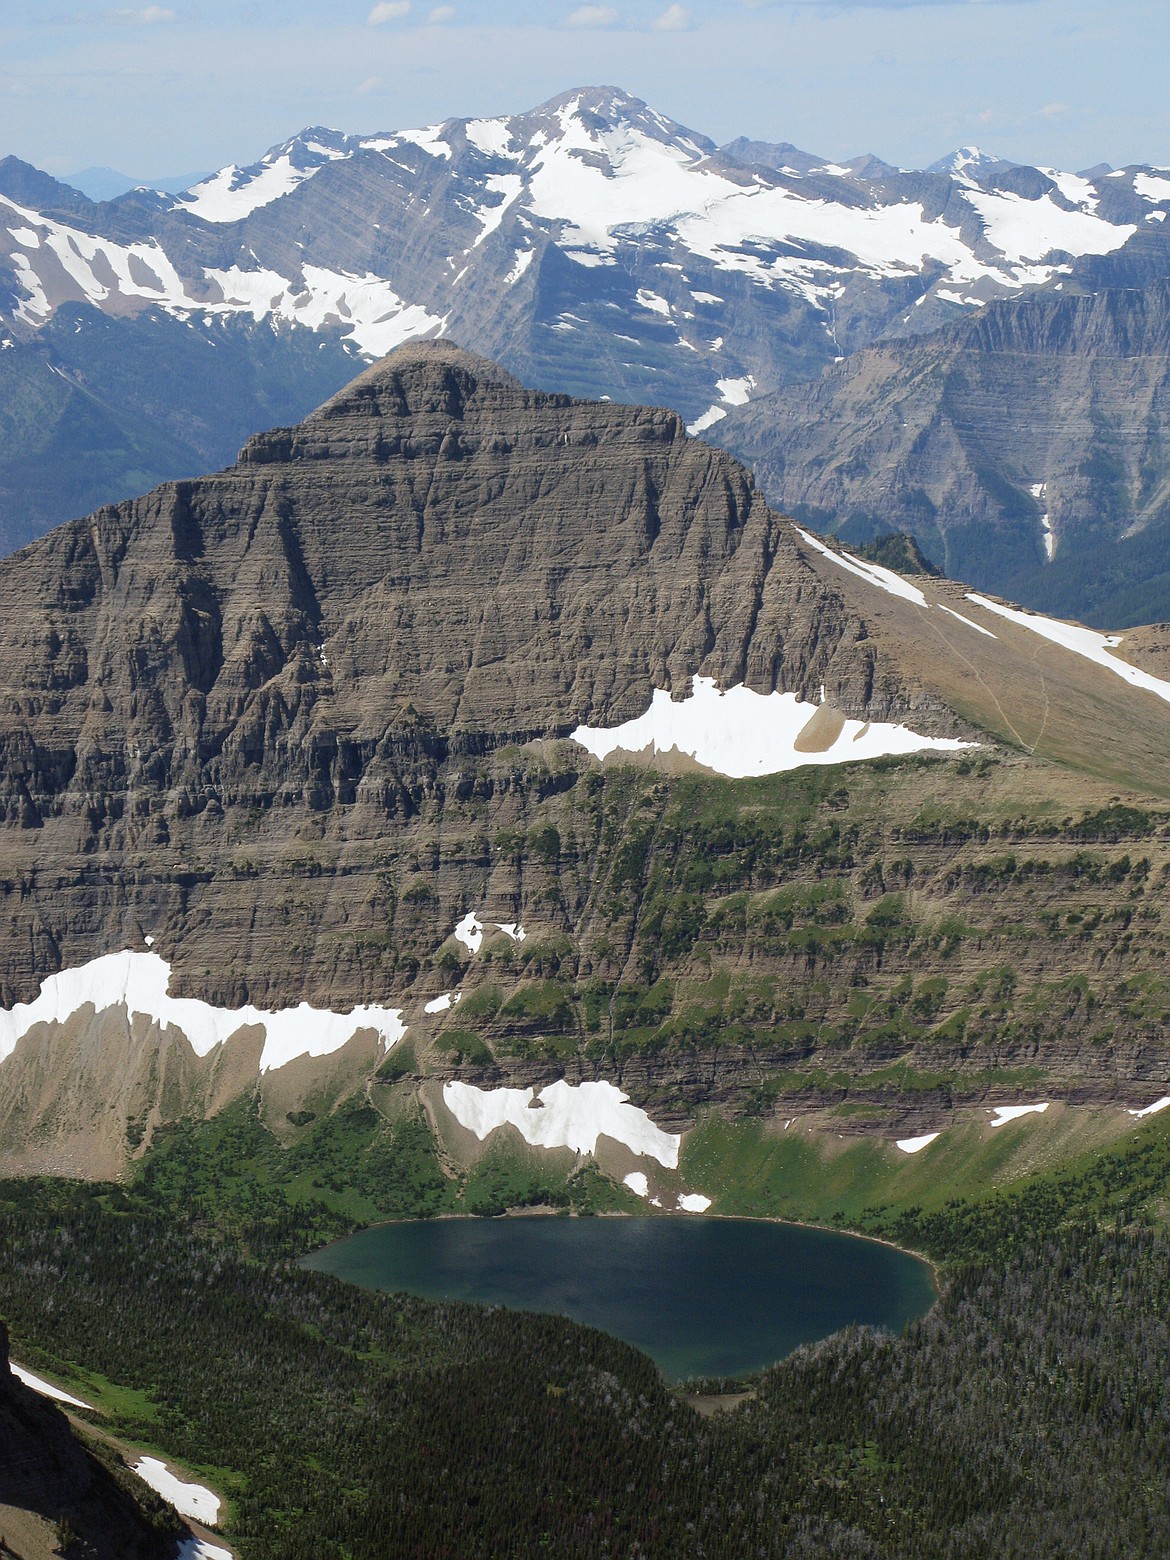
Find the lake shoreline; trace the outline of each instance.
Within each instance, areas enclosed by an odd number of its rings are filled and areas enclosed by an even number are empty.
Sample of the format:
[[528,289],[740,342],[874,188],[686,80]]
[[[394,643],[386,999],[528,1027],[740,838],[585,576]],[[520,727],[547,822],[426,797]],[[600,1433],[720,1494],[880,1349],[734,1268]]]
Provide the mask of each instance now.
[[681,1220],[692,1223],[699,1219],[755,1223],[803,1229],[844,1236],[876,1244],[919,1261],[929,1270],[936,1300],[942,1296],[940,1266],[925,1253],[870,1233],[793,1218],[781,1218],[764,1214],[704,1213],[700,1215],[676,1213],[671,1211],[651,1212],[615,1210],[585,1215],[549,1204],[504,1209],[501,1214],[481,1215],[464,1212],[444,1212],[432,1215],[379,1220],[328,1241],[295,1259],[298,1267],[310,1258],[346,1242],[367,1231],[396,1226],[424,1225],[448,1221],[471,1221],[487,1225],[496,1220],[536,1218],[628,1220],[632,1219]]
[[534,1206],[487,1218],[464,1213],[381,1221],[303,1256],[297,1264],[369,1290],[412,1295],[431,1302],[481,1305],[565,1316],[620,1339],[649,1357],[672,1390],[690,1380],[752,1377],[805,1347],[853,1325],[898,1333],[933,1310],[941,1294],[940,1278],[932,1262],[885,1239],[801,1221],[739,1214],[675,1216],[634,1211],[575,1219],[549,1206]]

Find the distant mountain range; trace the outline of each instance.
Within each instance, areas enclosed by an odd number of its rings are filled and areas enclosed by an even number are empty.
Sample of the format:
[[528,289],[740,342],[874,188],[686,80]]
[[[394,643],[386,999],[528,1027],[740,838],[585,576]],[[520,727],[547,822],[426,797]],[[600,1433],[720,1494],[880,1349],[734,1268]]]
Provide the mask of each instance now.
[[80,191],[93,201],[108,201],[137,188],[146,187],[177,195],[210,176],[206,170],[162,177],[150,180],[126,174],[106,166],[92,166],[67,175],[65,181],[71,187]]
[[[1057,299],[1149,285],[1170,274],[1170,174],[1146,167],[1076,173],[1025,167],[965,147],[924,171],[899,170],[871,155],[838,165],[787,144],[736,140],[721,148],[617,89],[572,91],[526,114],[360,136],[310,128],[247,166],[230,166],[179,194],[137,189],[100,204],[11,157],[0,163],[0,542],[15,548],[64,517],[226,461],[258,425],[295,420],[372,358],[407,338],[444,335],[496,358],[530,383],[579,395],[670,405],[696,430],[761,463],[771,496],[849,534],[911,528],[934,561],[959,568],[984,587],[1012,578],[1020,595],[1069,612],[1095,606],[1064,563],[1086,526],[1113,557],[1121,601],[1149,570],[1136,538],[1158,520],[1164,400],[1150,395],[1138,488],[1098,512],[1099,484],[1064,482],[1064,466],[1115,468],[1114,425],[1126,421],[1125,374],[1094,393],[1092,416],[1066,418],[1047,374],[999,375],[1009,425],[1063,422],[1060,452],[1029,451],[1026,470],[992,439],[980,444],[974,479],[950,482],[943,522],[929,483],[923,503],[882,498],[805,472],[819,436],[831,441],[836,472],[858,440],[836,399],[827,425],[793,440],[786,405],[826,404],[857,352],[893,352],[911,380],[960,347],[976,311],[1050,309]],[[1086,312],[1070,306],[1061,360],[1093,357]],[[915,456],[891,446],[890,492],[916,491]],[[963,375],[951,373],[946,391],[951,425],[968,422]],[[1054,350],[1042,331],[1020,323],[1040,360]]]

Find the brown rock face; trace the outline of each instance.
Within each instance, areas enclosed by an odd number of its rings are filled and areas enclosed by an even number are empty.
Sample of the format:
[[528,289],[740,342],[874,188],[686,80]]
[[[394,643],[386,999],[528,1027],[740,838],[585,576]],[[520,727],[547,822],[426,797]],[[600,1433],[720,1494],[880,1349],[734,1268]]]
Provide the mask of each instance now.
[[[367,839],[401,826],[440,785],[499,785],[473,773],[511,744],[564,736],[581,720],[603,725],[642,713],[656,685],[684,693],[694,672],[768,691],[779,686],[814,696],[821,684],[841,710],[883,718],[913,710],[918,729],[950,729],[955,723],[938,701],[916,694],[833,584],[821,580],[739,465],[685,434],[673,412],[574,401],[526,390],[500,369],[443,343],[406,347],[374,367],[298,427],[253,438],[235,468],[197,482],[183,482],[61,528],[3,564],[0,581],[7,609],[0,624],[0,801],[8,912],[0,929],[0,995],[29,998],[43,973],[141,935],[153,917],[187,913],[208,865],[195,866],[200,841],[223,859],[236,823],[279,810],[289,841],[308,824]],[[247,981],[297,1001],[308,985],[354,999],[332,970],[283,972],[253,959]],[[242,995],[234,947],[212,960],[216,992]]]
[[[685,435],[675,414],[539,394],[455,347],[433,343],[396,352],[298,426],[253,438],[235,467],[64,526],[0,566],[0,1003],[31,1000],[44,976],[150,939],[172,965],[172,992],[235,1008],[402,1006],[421,1072],[442,1076],[461,1068],[459,1044],[494,1057],[481,1079],[615,1076],[676,1125],[707,1100],[760,1109],[770,1074],[828,1063],[861,1076],[908,1056],[922,1071],[992,1076],[1022,1060],[1113,1094],[1118,1079],[1152,1079],[1166,1048],[1147,1040],[1156,1004],[1140,1015],[1145,1052],[1099,1044],[1103,1014],[1120,1026],[1138,947],[1162,959],[1155,893],[1132,947],[1125,927],[1163,865],[1159,815],[1124,815],[1108,861],[1065,861],[1060,820],[1092,813],[1134,783],[1170,796],[1170,733],[1160,698],[966,601],[961,585],[924,578],[911,591],[801,540],[729,457]],[[0,1068],[0,1167],[111,1176],[167,1121],[212,1114],[256,1082],[260,1042],[253,1028],[201,1059],[183,1036],[113,1007],[30,1029]],[[643,714],[656,687],[686,693],[693,675],[828,698],[800,745],[813,758],[836,737],[842,715],[903,720],[928,735],[988,729],[1036,759],[978,756],[732,785],[600,769],[567,733]],[[278,1133],[366,1086],[382,1060],[368,1030],[330,1058],[302,1058],[258,1086]],[[1045,980],[1073,978],[1088,955],[1066,928],[1074,908],[1102,975],[1092,1001],[1054,989],[1051,1016],[1038,1019],[1022,994]],[[1020,1010],[1009,1033],[986,989],[990,970],[1008,964],[1020,971]],[[471,909],[489,930],[475,960],[450,934]],[[460,987],[463,1004],[428,1016],[426,999]],[[912,990],[921,1022],[899,1022]],[[1086,873],[1101,902],[1085,913]],[[523,945],[496,928],[525,925]]]

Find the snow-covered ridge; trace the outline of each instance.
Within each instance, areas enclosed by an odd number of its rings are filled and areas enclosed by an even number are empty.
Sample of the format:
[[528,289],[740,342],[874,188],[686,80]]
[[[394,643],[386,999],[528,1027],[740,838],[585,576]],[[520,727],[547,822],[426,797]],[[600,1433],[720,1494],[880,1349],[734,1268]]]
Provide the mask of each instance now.
[[676,703],[665,690],[654,690],[649,710],[642,716],[609,729],[581,725],[570,736],[602,761],[613,752],[668,754],[674,749],[720,774],[734,779],[778,773],[808,764],[827,765],[930,750],[953,751],[970,745],[959,740],[920,735],[904,725],[836,718],[821,737],[812,722],[824,723],[823,707],[803,701],[796,693],[757,694],[742,684],[720,693],[713,678],[694,677],[690,697]]
[[562,1079],[540,1090],[504,1088],[485,1090],[454,1080],[444,1084],[443,1101],[456,1120],[482,1140],[506,1123],[512,1125],[530,1145],[545,1148],[567,1147],[579,1153],[595,1153],[598,1138],[603,1135],[627,1146],[634,1154],[651,1156],[666,1168],[677,1168],[680,1136],[662,1131],[643,1110],[629,1104],[627,1095],[610,1082],[588,1082],[572,1085]]
[[160,955],[128,951],[103,956],[45,979],[36,1000],[0,1012],[0,1063],[8,1057],[19,1041],[36,1023],[63,1023],[89,1005],[98,1013],[121,1006],[132,1016],[140,1014],[183,1033],[197,1055],[204,1056],[245,1027],[260,1026],[265,1033],[259,1071],[273,1070],[300,1056],[318,1057],[338,1051],[361,1030],[375,1030],[385,1050],[396,1044],[406,1032],[401,1009],[361,1005],[344,1014],[312,1008],[308,1003],[273,1012],[247,1005],[230,1011],[199,1000],[168,995],[171,967]]
[[[454,288],[497,230],[515,217],[513,259],[492,278],[515,284],[545,236],[584,265],[614,265],[624,244],[669,251],[674,268],[689,255],[717,272],[742,274],[754,285],[796,294],[825,311],[827,332],[834,303],[851,275],[901,278],[930,268],[932,293],[967,307],[1053,279],[1067,255],[1105,254],[1122,246],[1138,228],[1101,217],[1098,181],[1057,170],[1042,170],[1056,187],[1033,199],[981,186],[974,176],[998,161],[965,147],[944,170],[957,187],[945,221],[884,175],[868,180],[846,165],[822,164],[806,187],[799,173],[775,174],[722,159],[710,143],[624,94],[584,90],[521,115],[461,120],[365,136],[312,128],[247,165],[230,164],[178,197],[158,197],[158,235],[128,244],[0,201],[0,254],[16,271],[21,319],[40,324],[66,301],[86,301],[112,314],[153,304],[177,313],[246,312],[315,329],[337,325],[369,356],[439,328],[451,310],[443,297],[401,267],[381,240],[391,225],[478,221],[478,233],[463,240],[442,286]],[[330,165],[343,171],[330,181],[344,201],[344,164],[361,161],[363,179],[385,175],[385,204],[362,186],[367,236],[352,264],[338,255],[332,234],[309,213],[316,176]],[[717,351],[689,339],[694,302],[721,302],[720,289],[664,294],[642,286],[638,305],[672,322],[680,349]],[[1170,182],[1154,170],[1126,172],[1136,199],[1156,208],[1170,202]],[[200,223],[224,226],[225,263],[205,266]],[[721,399],[699,418],[700,432],[736,401],[719,380]],[[975,247],[960,235],[963,207],[984,231]],[[288,259],[290,237],[299,260]]]

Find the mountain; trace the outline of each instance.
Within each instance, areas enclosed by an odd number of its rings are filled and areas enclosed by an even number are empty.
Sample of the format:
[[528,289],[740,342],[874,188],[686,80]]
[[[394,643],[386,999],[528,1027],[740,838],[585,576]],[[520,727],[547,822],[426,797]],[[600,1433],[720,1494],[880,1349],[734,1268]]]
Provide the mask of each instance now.
[[973,145],[966,145],[928,165],[927,172],[965,178],[968,182],[979,184],[999,170],[1015,166],[994,154],[988,153]]
[[[204,1120],[223,1133],[207,1164],[288,1148],[290,1166],[353,1160],[339,1187],[412,1120],[452,1175],[488,1129],[479,1089],[558,1087],[558,1120],[608,1135],[618,1180],[650,1152],[677,1196],[678,1135],[712,1106],[739,1120],[854,1101],[853,1131],[899,1130],[987,1098],[1018,1099],[1019,1078],[1114,1111],[1166,1075],[1161,881],[1170,780],[1165,638],[1150,632],[1118,640],[1025,614],[944,579],[899,574],[828,546],[770,510],[746,470],[686,432],[676,413],[544,394],[445,341],[400,347],[297,426],[255,436],[236,465],[68,523],[1,564],[0,903],[0,1132],[4,1170],[113,1176]],[[368,1209],[384,1208],[400,1182],[370,1170]],[[445,1198],[446,1170],[409,1175]],[[170,1165],[204,1150],[180,1135]]]
[[[723,148],[612,87],[571,91],[525,114],[354,136],[317,126],[178,195],[138,189],[99,205],[10,157],[0,167],[0,345],[18,437],[0,461],[0,528],[10,547],[41,533],[50,523],[227,459],[242,439],[241,421],[268,400],[278,421],[297,417],[352,375],[354,354],[370,360],[403,340],[447,334],[548,390],[672,406],[695,431],[715,430],[737,405],[818,375],[876,340],[924,333],[996,300],[1051,286],[1092,290],[1123,274],[1170,275],[1169,180],[1146,168],[1087,177],[996,162],[958,172],[900,171],[872,156],[834,165],[781,144],[736,141]],[[81,459],[54,375],[83,388],[93,425]],[[181,338],[209,387],[197,408],[167,364]],[[121,379],[93,339],[115,341],[137,368]],[[322,358],[315,390],[305,376],[313,352]]]
[[860,541],[888,530],[909,531],[944,570],[1040,608],[1071,613],[1100,626],[1124,626],[1164,614],[1169,597],[1164,547],[1170,530],[1170,402],[1170,280],[1137,289],[1107,289],[1084,297],[1052,293],[991,305],[976,316],[928,337],[870,347],[828,370],[814,385],[777,392],[729,414],[724,442],[752,466],[772,501],[845,540]]

